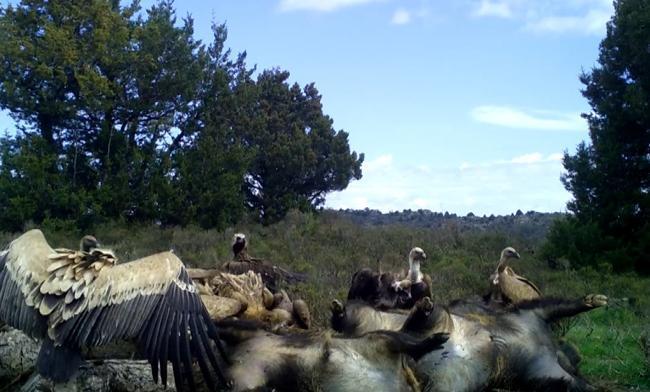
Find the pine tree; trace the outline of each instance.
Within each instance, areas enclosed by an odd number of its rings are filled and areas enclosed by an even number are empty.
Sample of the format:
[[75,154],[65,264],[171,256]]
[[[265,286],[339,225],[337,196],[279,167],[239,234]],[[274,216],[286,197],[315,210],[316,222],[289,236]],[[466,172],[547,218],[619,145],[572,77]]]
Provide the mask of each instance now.
[[550,242],[555,254],[566,256],[578,264],[609,263],[617,270],[635,269],[640,272],[650,273],[650,3],[646,0],[619,0],[614,3],[615,13],[607,27],[607,34],[601,43],[597,66],[580,76],[585,87],[582,93],[592,107],[592,111],[584,115],[589,124],[591,144],[581,143],[573,156],[565,152],[564,165],[567,172],[562,178],[564,185],[574,196],[567,206],[572,215],[566,221],[558,223],[551,231]]

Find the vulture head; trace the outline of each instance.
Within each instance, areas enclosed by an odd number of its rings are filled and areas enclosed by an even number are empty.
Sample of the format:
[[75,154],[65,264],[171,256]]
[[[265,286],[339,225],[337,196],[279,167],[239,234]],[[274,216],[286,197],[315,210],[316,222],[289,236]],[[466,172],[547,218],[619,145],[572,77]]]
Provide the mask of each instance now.
[[237,233],[233,235],[232,248],[234,256],[237,256],[241,251],[246,249],[247,247],[247,242],[245,234],[241,233]]
[[426,254],[421,247],[415,247],[410,251],[409,256],[409,261],[410,263],[415,262],[422,262],[426,260]]
[[507,274],[513,274],[509,267],[507,267],[507,261],[514,259],[520,259],[519,253],[512,247],[506,247],[501,253],[500,259],[496,271],[491,278],[494,285],[497,285],[499,282],[499,275],[504,272]]
[[514,259],[512,258],[520,259],[520,255],[519,254],[514,248],[510,247],[506,247],[501,253],[500,260],[500,262],[504,262],[508,260],[509,259]]
[[94,249],[100,247],[100,245],[98,241],[94,236],[90,235],[86,235],[80,239],[80,247],[79,249],[84,252],[90,253],[92,249]]

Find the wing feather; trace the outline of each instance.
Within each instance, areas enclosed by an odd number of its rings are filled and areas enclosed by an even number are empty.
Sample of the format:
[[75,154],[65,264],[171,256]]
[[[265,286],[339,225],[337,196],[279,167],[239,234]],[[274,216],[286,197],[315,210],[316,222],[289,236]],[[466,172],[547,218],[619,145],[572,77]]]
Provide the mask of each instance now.
[[135,339],[140,350],[150,362],[153,376],[156,381],[160,377],[164,384],[167,380],[167,362],[171,361],[176,384],[181,389],[184,384],[193,390],[195,384],[192,375],[192,363],[196,359],[207,383],[214,386],[211,374],[217,373],[221,381],[225,381],[220,368],[220,363],[212,351],[214,343],[220,350],[221,355],[225,355],[218,341],[218,334],[182,262],[173,253],[165,252],[138,260],[101,269],[95,279],[83,289],[83,295],[73,303],[76,308],[60,307],[54,310],[50,317],[51,322],[48,333],[53,340],[79,346],[91,346],[105,344],[115,340]]
[[541,291],[533,282],[526,278],[516,274],[514,276],[521,282],[526,284],[533,290],[541,297],[542,295]]
[[220,380],[225,382],[219,361],[212,350],[215,344],[223,359],[227,361],[216,330],[182,262],[172,253],[166,252],[123,264],[105,266],[98,270],[90,263],[73,265],[61,256],[52,256],[56,252],[48,245],[41,231],[33,230],[22,235],[11,243],[6,252],[0,253],[0,319],[38,338],[50,337],[56,343],[76,347],[101,345],[112,341],[134,339],[151,364],[155,378],[159,370],[163,383],[167,382],[167,361],[171,362],[177,387],[181,389],[185,383],[193,388],[192,361],[197,360],[206,381],[213,386],[209,364]]
[[11,242],[7,249],[0,257],[0,319],[13,327],[21,330],[34,337],[41,338],[45,336],[47,322],[46,318],[40,315],[36,309],[40,301],[35,303],[34,299],[39,299],[37,289],[48,277],[47,266],[50,262],[48,257],[53,251],[40,230],[30,230]]

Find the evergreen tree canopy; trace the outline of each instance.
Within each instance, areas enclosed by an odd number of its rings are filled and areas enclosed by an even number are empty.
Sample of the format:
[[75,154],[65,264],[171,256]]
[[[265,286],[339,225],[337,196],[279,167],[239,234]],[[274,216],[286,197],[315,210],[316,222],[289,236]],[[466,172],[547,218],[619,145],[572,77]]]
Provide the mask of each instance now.
[[574,197],[567,207],[573,214],[567,221],[559,223],[551,232],[551,243],[555,253],[566,256],[578,264],[609,263],[617,270],[635,269],[646,273],[650,272],[650,27],[650,3],[644,0],[619,0],[614,3],[615,14],[607,27],[607,34],[601,43],[598,65],[590,71],[582,74],[581,80],[585,86],[583,94],[592,107],[592,112],[584,115],[589,124],[591,143],[580,143],[574,156],[565,152],[564,165],[567,171],[561,180]]
[[171,224],[198,223],[205,227],[222,226],[238,221],[247,208],[268,223],[282,218],[290,208],[310,208],[323,204],[325,193],[345,188],[350,180],[360,178],[362,157],[350,151],[346,132],[332,130],[332,120],[322,113],[319,94],[312,83],[302,88],[287,83],[288,71],[264,71],[254,80],[255,68],[247,68],[245,52],[235,56],[224,46],[228,34],[224,25],[213,26],[214,41],[207,46],[193,37],[193,22],[189,17],[178,24],[171,1],[161,1],[142,14],[137,1],[125,6],[114,0],[52,2],[43,0],[27,0],[0,9],[0,106],[19,123],[17,134],[0,139],[0,225],[18,231],[27,220],[72,219],[83,225],[102,219],[153,220]]

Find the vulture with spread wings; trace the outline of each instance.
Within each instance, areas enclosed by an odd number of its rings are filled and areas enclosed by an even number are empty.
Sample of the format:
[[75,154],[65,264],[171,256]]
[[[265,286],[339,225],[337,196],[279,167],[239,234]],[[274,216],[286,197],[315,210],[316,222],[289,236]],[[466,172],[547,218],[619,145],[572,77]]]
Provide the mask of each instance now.
[[[175,383],[178,389],[188,386],[193,390],[192,364],[197,362],[206,382],[211,389],[216,389],[218,383],[227,383],[220,368],[226,359],[215,328],[181,260],[171,252],[164,252],[130,262],[114,265],[114,258],[106,257],[93,258],[92,254],[51,248],[40,230],[31,230],[13,241],[5,251],[0,253],[0,320],[42,341],[37,364],[38,373],[58,383],[71,379],[81,363],[81,348],[96,346],[119,340],[133,340],[151,365],[153,377],[157,383],[159,375],[163,384],[167,384],[167,361],[171,362]],[[215,355],[214,346],[220,355]]]

